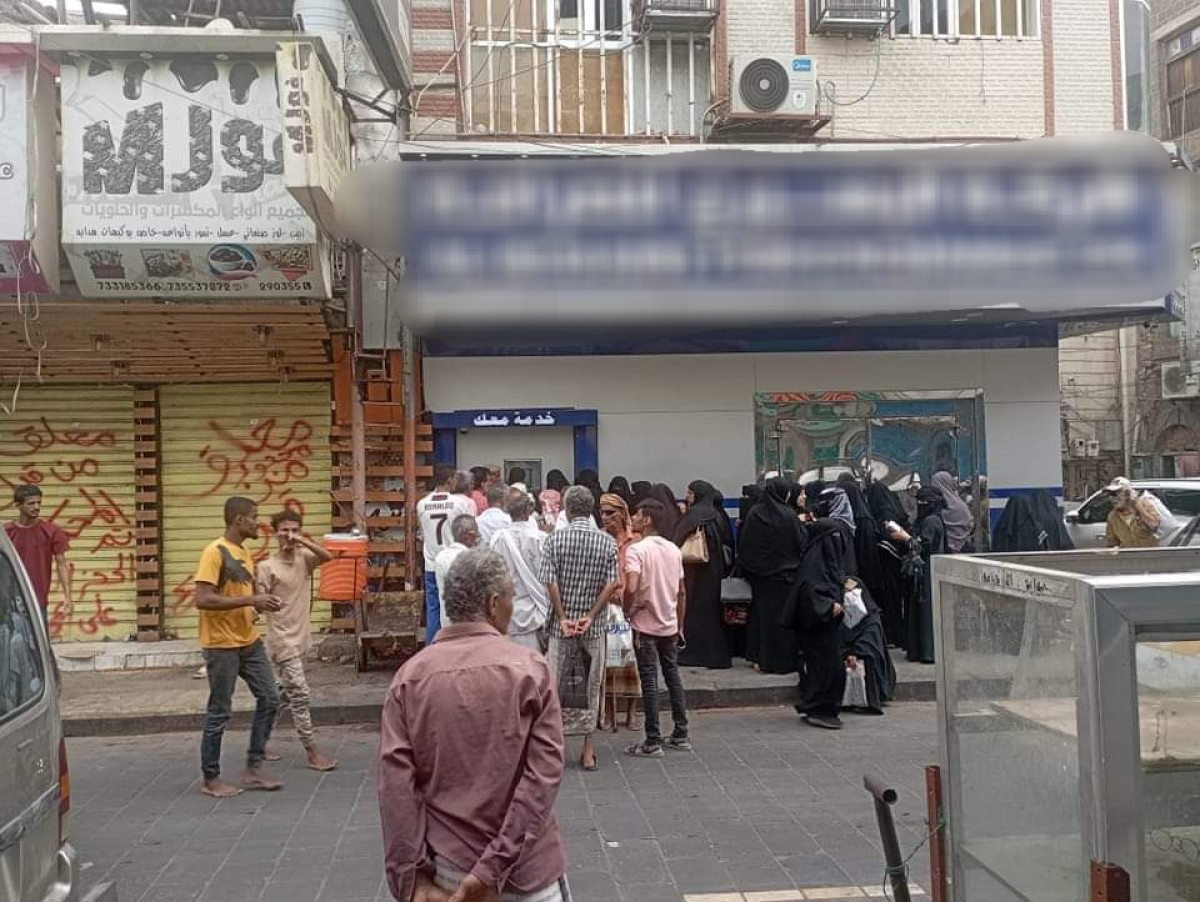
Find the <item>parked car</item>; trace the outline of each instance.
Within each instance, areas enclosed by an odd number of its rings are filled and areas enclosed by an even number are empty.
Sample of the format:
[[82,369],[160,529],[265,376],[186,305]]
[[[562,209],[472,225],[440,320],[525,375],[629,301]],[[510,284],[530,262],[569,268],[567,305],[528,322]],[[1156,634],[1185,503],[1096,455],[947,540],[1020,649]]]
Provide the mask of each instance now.
[[[43,617],[24,568],[4,531],[0,528],[0,894],[6,902],[77,902],[81,895],[76,854],[67,837],[67,818],[70,807],[70,782],[58,702],[59,678]],[[115,902],[115,891],[111,886],[95,887],[86,899]]]
[[[1160,540],[1160,546],[1172,545],[1176,537],[1200,511],[1200,479],[1165,479],[1160,480],[1138,480],[1131,482],[1135,490],[1148,491],[1160,500],[1172,515],[1171,521],[1165,525]],[[1065,515],[1066,528],[1078,549],[1105,547],[1106,522],[1113,505],[1113,498],[1102,490],[1092,495],[1077,509]]]
[[1177,533],[1171,544],[1173,547],[1200,547],[1200,515],[1190,521],[1184,528]]

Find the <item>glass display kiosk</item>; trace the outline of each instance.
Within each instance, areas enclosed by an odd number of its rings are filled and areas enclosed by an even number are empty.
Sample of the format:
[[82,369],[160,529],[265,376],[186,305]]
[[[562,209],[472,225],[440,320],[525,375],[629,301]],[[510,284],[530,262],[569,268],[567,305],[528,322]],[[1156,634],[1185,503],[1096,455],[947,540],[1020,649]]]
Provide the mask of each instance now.
[[1168,549],[940,557],[933,564],[939,707],[951,888],[953,902],[1088,902],[1090,861],[1115,864],[1128,872],[1134,902],[1200,902],[1200,549]]

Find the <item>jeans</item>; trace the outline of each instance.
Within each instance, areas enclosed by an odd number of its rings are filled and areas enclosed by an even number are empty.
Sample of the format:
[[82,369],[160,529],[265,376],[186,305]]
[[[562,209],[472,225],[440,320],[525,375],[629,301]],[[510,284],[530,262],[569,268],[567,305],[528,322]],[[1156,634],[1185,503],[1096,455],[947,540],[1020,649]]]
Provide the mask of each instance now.
[[434,637],[441,628],[440,617],[440,603],[435,573],[431,570],[424,573],[425,598],[425,614],[426,618],[425,641],[426,645],[432,644]]
[[678,664],[678,636],[652,636],[635,632],[635,654],[643,692],[645,735],[645,745],[650,746],[662,745],[662,738],[659,720],[658,697],[658,668],[660,664],[669,695],[674,725],[672,738],[683,739],[688,738],[688,722],[685,696]]
[[205,780],[216,779],[220,774],[222,737],[232,714],[232,701],[237,678],[244,680],[257,702],[252,724],[247,763],[250,768],[257,768],[264,759],[267,745],[280,703],[280,699],[271,664],[262,641],[257,639],[252,645],[236,648],[215,648],[203,649],[210,691],[201,743],[201,757],[202,773]]

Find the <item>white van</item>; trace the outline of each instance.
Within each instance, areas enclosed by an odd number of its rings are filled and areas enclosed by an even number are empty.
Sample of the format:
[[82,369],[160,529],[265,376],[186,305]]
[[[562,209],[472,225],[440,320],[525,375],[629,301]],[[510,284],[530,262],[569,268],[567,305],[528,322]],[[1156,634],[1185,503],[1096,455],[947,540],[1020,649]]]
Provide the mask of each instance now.
[[[4,531],[0,528],[0,900],[22,902],[78,902],[81,895],[75,850],[67,840],[67,817],[70,806],[70,781],[58,705],[59,678],[42,614],[23,567]],[[111,886],[95,887],[86,900],[115,902],[115,892]]]

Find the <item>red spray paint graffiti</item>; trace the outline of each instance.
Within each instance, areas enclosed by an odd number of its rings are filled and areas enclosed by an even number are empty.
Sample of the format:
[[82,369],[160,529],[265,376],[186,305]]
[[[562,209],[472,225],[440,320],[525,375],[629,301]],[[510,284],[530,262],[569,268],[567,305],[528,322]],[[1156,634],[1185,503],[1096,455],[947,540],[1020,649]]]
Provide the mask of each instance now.
[[[114,431],[59,427],[44,416],[34,424],[8,428],[8,433],[0,443],[0,478],[10,510],[12,491],[21,484],[39,485],[44,493],[43,516],[63,529],[71,539],[70,560],[73,598],[52,597],[49,621],[51,636],[92,638],[104,635],[121,639],[112,601],[125,588],[132,598],[136,580],[133,551],[135,538],[133,518],[103,485],[128,480],[130,473],[107,473],[95,454],[119,446]],[[15,469],[9,469],[7,461],[15,462]],[[115,557],[106,549],[118,549]]]
[[[202,446],[197,457],[213,475],[211,482],[201,491],[188,496],[186,500],[200,502],[240,495],[254,499],[263,508],[294,508],[304,516],[305,506],[295,493],[295,486],[309,477],[314,427],[305,419],[285,420],[267,418],[258,422],[244,435],[213,419],[207,425],[213,439]],[[170,591],[172,613],[178,613],[192,606],[194,590],[190,575],[176,584]],[[259,541],[250,551],[257,563],[271,554],[271,538],[265,526]]]

